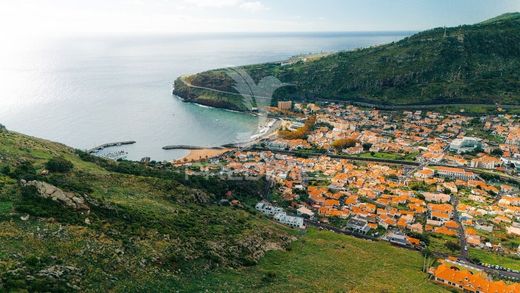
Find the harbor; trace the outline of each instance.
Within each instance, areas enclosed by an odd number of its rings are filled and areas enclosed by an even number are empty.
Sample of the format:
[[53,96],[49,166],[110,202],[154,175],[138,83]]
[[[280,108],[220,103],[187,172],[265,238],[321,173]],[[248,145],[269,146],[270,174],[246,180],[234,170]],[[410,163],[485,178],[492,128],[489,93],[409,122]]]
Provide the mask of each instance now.
[[104,150],[108,148],[121,146],[128,145],[132,145],[136,143],[136,141],[121,141],[123,142],[119,142],[107,143],[88,150],[86,151],[90,154],[94,154]]

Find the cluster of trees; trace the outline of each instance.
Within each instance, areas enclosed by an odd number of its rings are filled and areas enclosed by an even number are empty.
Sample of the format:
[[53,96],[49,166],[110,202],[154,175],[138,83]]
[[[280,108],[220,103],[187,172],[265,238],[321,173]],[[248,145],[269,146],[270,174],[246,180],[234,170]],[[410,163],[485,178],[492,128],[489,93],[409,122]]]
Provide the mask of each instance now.
[[345,139],[340,139],[333,142],[332,145],[336,150],[342,150],[348,148],[355,147],[358,141],[356,139],[350,138],[343,138]]
[[46,169],[51,172],[65,173],[70,172],[73,168],[73,164],[69,161],[62,157],[54,157],[49,160],[45,165]]
[[299,128],[294,131],[284,130],[280,130],[279,132],[279,136],[284,139],[294,140],[295,139],[305,139],[310,132],[311,132],[314,127],[316,123],[316,116],[310,116],[305,122],[303,126]]

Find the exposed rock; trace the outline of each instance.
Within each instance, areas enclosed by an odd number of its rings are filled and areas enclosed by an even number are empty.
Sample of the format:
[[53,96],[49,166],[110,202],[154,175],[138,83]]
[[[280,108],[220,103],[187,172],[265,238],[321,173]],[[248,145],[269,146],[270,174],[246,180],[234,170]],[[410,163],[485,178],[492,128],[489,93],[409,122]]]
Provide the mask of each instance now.
[[19,218],[23,221],[27,221],[28,220],[30,216],[28,214],[24,216],[22,216]]
[[174,198],[176,202],[183,204],[195,203],[203,205],[211,202],[213,198],[212,195],[209,194],[201,190],[195,189],[180,189],[177,194],[171,196]]
[[78,271],[79,271],[79,269],[75,267],[72,266],[54,265],[44,269],[39,272],[38,273],[39,276],[46,277],[51,277],[55,279],[59,279],[63,277],[66,274],[74,273]]
[[289,237],[281,235],[277,235],[270,232],[265,233],[252,233],[243,238],[239,239],[234,243],[223,243],[215,241],[210,241],[206,242],[207,247],[206,256],[215,261],[220,265],[236,267],[247,265],[256,264],[264,256],[266,252],[274,250],[285,250],[289,244],[297,239],[296,237]]
[[40,196],[44,198],[49,198],[75,210],[90,211],[89,207],[86,203],[84,197],[71,192],[66,192],[52,185],[45,182],[37,181],[28,181],[30,182],[21,181],[22,185],[27,186],[35,186]]

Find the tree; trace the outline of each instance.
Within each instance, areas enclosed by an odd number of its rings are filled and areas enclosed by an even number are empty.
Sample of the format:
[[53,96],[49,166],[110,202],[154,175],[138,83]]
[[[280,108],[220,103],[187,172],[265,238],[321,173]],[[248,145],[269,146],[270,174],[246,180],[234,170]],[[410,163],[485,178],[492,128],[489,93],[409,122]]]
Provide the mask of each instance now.
[[316,123],[316,116],[310,116],[305,122],[303,126],[293,131],[285,130],[280,130],[278,133],[281,138],[290,140],[299,139],[303,139],[311,132],[313,128]]
[[54,157],[49,160],[45,165],[46,169],[50,171],[51,172],[66,173],[72,170],[73,168],[73,164],[69,161],[62,157]]
[[20,163],[10,175],[10,177],[17,179],[34,180],[36,176],[36,170],[32,164],[29,162],[25,161]]
[[493,149],[491,152],[492,155],[499,157],[503,155],[503,151],[501,149],[497,148],[498,149]]
[[363,143],[362,146],[364,151],[369,151],[373,145],[372,143]]
[[346,138],[344,139],[340,139],[333,142],[332,145],[334,148],[340,150],[353,147],[356,146],[357,142],[355,139],[350,138]]

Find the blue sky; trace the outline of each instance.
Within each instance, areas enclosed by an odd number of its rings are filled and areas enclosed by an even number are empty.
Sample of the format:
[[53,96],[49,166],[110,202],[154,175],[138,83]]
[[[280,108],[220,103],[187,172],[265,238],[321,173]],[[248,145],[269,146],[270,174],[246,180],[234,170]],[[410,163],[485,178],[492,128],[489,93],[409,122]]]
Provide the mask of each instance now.
[[441,26],[450,26],[477,22],[506,12],[520,11],[520,0],[321,0],[317,1],[303,0],[87,0],[0,0],[0,33],[9,35],[31,34],[36,35],[70,33],[147,33],[210,32],[335,31],[404,30],[421,30]]

